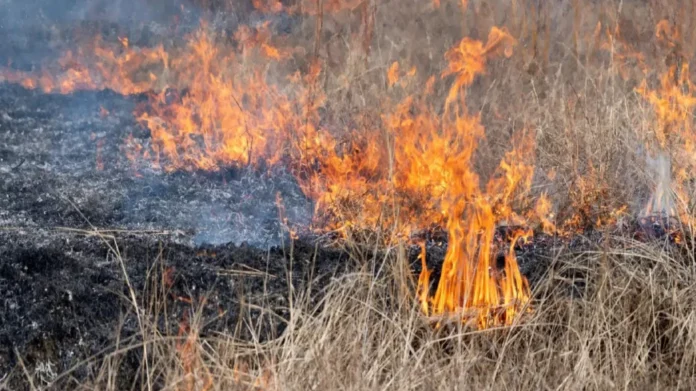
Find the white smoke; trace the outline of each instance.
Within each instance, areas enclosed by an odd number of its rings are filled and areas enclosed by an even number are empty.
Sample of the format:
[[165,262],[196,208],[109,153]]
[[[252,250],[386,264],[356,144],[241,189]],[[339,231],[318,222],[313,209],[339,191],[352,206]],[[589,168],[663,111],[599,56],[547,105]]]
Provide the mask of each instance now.
[[671,216],[675,215],[674,202],[675,196],[672,188],[671,165],[671,159],[668,153],[664,151],[659,151],[655,157],[651,156],[650,154],[646,154],[646,164],[654,181],[653,192],[648,202],[641,213],[642,217],[657,214],[667,216]]

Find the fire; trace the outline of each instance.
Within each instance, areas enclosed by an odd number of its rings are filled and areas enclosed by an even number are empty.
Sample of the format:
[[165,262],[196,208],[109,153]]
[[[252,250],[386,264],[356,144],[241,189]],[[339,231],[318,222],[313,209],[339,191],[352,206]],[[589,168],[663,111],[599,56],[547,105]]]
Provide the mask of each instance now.
[[151,153],[156,165],[168,171],[197,169],[208,170],[218,169],[220,165],[257,164],[263,159],[271,164],[276,163],[286,149],[292,129],[302,126],[299,116],[292,106],[292,97],[287,96],[266,81],[260,72],[245,69],[243,59],[255,55],[268,55],[268,46],[265,42],[255,46],[259,51],[252,53],[252,47],[244,47],[244,57],[238,58],[236,53],[221,50],[210,35],[203,30],[190,38],[184,51],[185,55],[172,60],[172,68],[179,73],[179,79],[189,80],[186,93],[182,95],[175,90],[164,90],[151,96],[149,103],[139,111],[138,120],[151,130],[152,144],[146,152]]
[[[611,65],[618,74],[625,80],[632,78],[636,73],[644,76],[648,73],[649,69],[646,63],[644,54],[637,50],[623,38],[618,22],[613,29],[607,28],[605,32],[605,39],[598,45],[601,49],[611,53],[612,57],[612,61]],[[601,23],[598,22],[596,32],[597,37],[601,29]]]
[[178,335],[179,340],[176,344],[176,352],[178,358],[181,362],[183,373],[183,383],[186,390],[209,390],[213,387],[214,381],[210,371],[203,361],[203,357],[199,341],[199,331],[190,325],[188,313],[187,311],[184,317],[180,323]]
[[255,9],[267,13],[277,13],[283,11],[290,13],[302,13],[311,15],[315,15],[323,13],[335,13],[344,10],[351,10],[355,9],[363,4],[365,0],[326,0],[322,1],[310,0],[301,0],[294,2],[294,5],[284,5],[280,0],[253,0],[252,3]]
[[[184,48],[137,48],[126,37],[111,45],[98,38],[79,50],[66,53],[55,67],[32,73],[3,70],[0,74],[4,80],[49,92],[67,93],[81,89],[110,89],[123,94],[148,93],[149,100],[135,112],[138,122],[150,130],[151,140],[144,142],[131,137],[126,140],[127,154],[136,165],[143,161],[152,167],[166,171],[185,170],[212,170],[235,165],[270,166],[283,163],[293,172],[306,195],[315,201],[318,228],[347,232],[356,228],[388,232],[388,241],[408,240],[414,233],[440,225],[448,231],[448,247],[439,283],[433,296],[430,292],[430,273],[425,262],[426,246],[421,244],[422,271],[417,284],[418,300],[423,312],[432,316],[454,316],[478,328],[510,324],[529,307],[530,289],[517,264],[514,249],[517,242],[529,236],[527,229],[513,234],[508,249],[495,241],[496,228],[501,225],[526,226],[537,219],[545,231],[556,229],[550,219],[550,201],[544,197],[532,206],[528,200],[534,168],[534,134],[523,129],[513,137],[512,145],[485,186],[474,168],[476,147],[486,134],[479,114],[468,112],[465,90],[485,71],[487,63],[495,57],[510,57],[516,40],[504,29],[492,28],[486,42],[465,38],[446,53],[447,66],[440,78],[450,86],[442,108],[432,103],[436,78],[432,76],[422,89],[394,103],[385,101],[382,116],[356,115],[354,127],[338,135],[323,126],[319,112],[326,98],[317,85],[322,72],[321,62],[310,61],[305,72],[282,76],[278,66],[294,53],[272,44],[267,25],[237,30],[235,49],[221,43],[205,24],[188,38]],[[397,61],[386,71],[389,89],[406,88],[417,72],[414,67],[403,73]],[[326,1],[324,11],[356,8],[359,2]],[[498,252],[504,252],[505,268],[498,270],[494,260]],[[270,9],[278,9],[278,2],[269,2]],[[319,12],[309,7],[302,12]]]
[[[484,72],[486,62],[498,53],[510,57],[514,40],[506,31],[494,28],[490,33],[486,44],[465,38],[446,54],[450,65],[443,75],[455,77],[446,100],[446,109],[440,124],[441,130],[428,132],[425,142],[410,142],[404,146],[407,167],[412,167],[405,182],[412,190],[431,189],[431,196],[440,198],[440,208],[448,233],[448,246],[439,284],[432,299],[421,296],[421,306],[433,315],[458,314],[479,328],[512,323],[529,301],[530,293],[527,282],[521,275],[515,259],[514,246],[518,238],[514,238],[507,256],[504,274],[495,270],[493,249],[495,230],[500,223],[524,223],[525,219],[512,211],[515,196],[530,190],[533,165],[522,163],[533,155],[533,139],[528,135],[518,135],[513,141],[514,147],[500,163],[498,173],[488,183],[484,191],[480,186],[480,179],[472,168],[473,154],[478,143],[484,136],[484,130],[477,115],[468,115],[463,90],[473,82],[476,76]],[[424,292],[429,282],[429,270],[421,272],[419,292]],[[408,145],[425,145],[420,151],[409,150]]]
[[[232,166],[250,166],[260,170],[279,165],[291,172],[316,209],[312,229],[337,232],[347,237],[359,229],[378,233],[388,245],[410,241],[420,246],[421,270],[414,295],[421,312],[434,319],[451,318],[480,329],[513,323],[530,308],[531,290],[519,267],[514,250],[538,232],[564,236],[613,225],[625,214],[628,206],[611,204],[603,166],[581,161],[569,183],[570,211],[557,222],[550,196],[544,192],[532,202],[531,190],[535,169],[535,133],[523,125],[517,130],[492,175],[475,170],[486,134],[481,113],[470,111],[467,91],[494,59],[511,57],[517,42],[505,28],[492,27],[485,41],[464,37],[445,53],[446,65],[440,75],[419,75],[406,59],[392,62],[383,69],[385,93],[380,106],[346,114],[347,121],[332,121],[323,84],[333,69],[322,61],[323,20],[329,13],[360,13],[362,40],[351,37],[368,55],[375,28],[374,3],[362,0],[299,0],[290,5],[277,0],[252,0],[256,10],[272,14],[284,13],[316,16],[314,50],[289,44],[285,37],[274,35],[269,22],[239,27],[231,38],[204,24],[181,43],[178,38],[152,47],[141,47],[123,35],[112,42],[97,35],[36,72],[0,68],[0,80],[51,93],[109,89],[121,94],[147,94],[147,101],[135,110],[135,119],[151,132],[148,139],[126,138],[124,152],[132,162],[135,176],[142,167],[169,172],[219,169]],[[656,81],[647,56],[628,42],[631,29],[608,25],[597,21],[588,47],[611,52],[610,68],[628,82],[639,76],[643,81],[635,90],[655,113],[654,126],[641,135],[657,178],[653,194],[643,214],[666,213],[690,222],[696,147],[693,119],[696,108],[696,84],[690,79],[689,56],[680,30],[665,19],[656,25],[654,37],[665,53],[667,69]],[[447,249],[438,284],[431,293],[432,270],[427,269],[427,243],[413,238],[434,228],[447,230]],[[201,371],[191,354],[194,340],[179,347],[188,372]],[[104,170],[103,139],[95,137],[97,170]],[[295,236],[298,231],[284,219],[282,199],[278,196],[281,223]],[[536,57],[538,31],[533,31],[532,47]],[[572,112],[583,100],[568,98]],[[497,235],[502,226],[509,229],[502,239]],[[494,117],[504,118],[497,107],[492,109]],[[99,116],[108,117],[110,112],[101,107]],[[441,7],[441,1],[433,0],[431,9]],[[444,85],[442,100],[436,90]],[[687,240],[675,233],[675,242]],[[523,41],[528,25],[519,35]],[[459,1],[464,11],[468,1]]]
[[39,89],[47,93],[56,93],[67,94],[77,90],[91,90],[110,89],[125,95],[141,93],[157,88],[156,77],[149,69],[168,68],[168,54],[162,45],[151,48],[131,48],[126,38],[120,38],[118,44],[112,44],[105,42],[99,35],[97,37],[82,45],[75,51],[68,51],[52,65],[35,72],[21,71],[6,68],[0,70],[0,80],[20,84],[29,89]]
[[[495,228],[500,224],[526,224],[526,219],[513,211],[514,204],[529,190],[534,167],[529,163],[533,155],[534,140],[530,133],[521,133],[513,139],[514,149],[508,153],[500,164],[497,175],[483,188],[473,166],[475,147],[486,136],[478,114],[468,114],[464,91],[484,69],[488,60],[500,54],[509,56],[515,41],[505,30],[493,28],[486,43],[466,38],[446,54],[450,67],[442,74],[443,79],[454,78],[442,112],[428,104],[434,81],[432,77],[419,96],[408,96],[382,117],[382,131],[352,132],[351,148],[338,151],[336,139],[319,140],[311,150],[319,168],[307,181],[300,180],[306,193],[316,200],[317,214],[327,216],[335,223],[334,228],[344,230],[353,228],[390,229],[399,237],[407,237],[416,231],[436,225],[446,227],[448,234],[448,247],[440,281],[435,295],[430,297],[430,273],[425,264],[425,246],[421,244],[422,271],[419,277],[417,291],[422,311],[433,316],[454,314],[480,328],[511,323],[526,306],[530,298],[529,286],[521,275],[512,249],[508,252],[505,270],[498,272],[493,264]],[[400,81],[399,64],[395,62],[387,72],[388,84],[393,87]],[[549,206],[541,204],[539,211],[548,212]]]
[[[655,213],[678,216],[684,222],[691,222],[690,206],[692,190],[690,188],[692,173],[696,167],[696,136],[694,136],[693,117],[696,106],[696,85],[690,78],[689,65],[682,50],[681,35],[677,28],[664,19],[656,25],[656,38],[668,52],[666,60],[669,69],[660,76],[659,88],[655,90],[649,88],[648,81],[644,79],[636,91],[651,104],[655,112],[656,122],[652,133],[647,139],[648,149],[652,155],[647,157],[648,165],[652,167],[656,178],[656,184],[651,198],[643,211],[645,215]],[[652,142],[657,146],[650,149]]]
[[521,235],[514,235],[506,260],[504,275],[495,271],[493,247],[495,230],[501,221],[518,221],[522,219],[510,210],[510,197],[517,191],[526,191],[531,167],[517,162],[520,152],[529,153],[531,142],[525,139],[527,145],[509,153],[500,165],[500,175],[489,182],[485,192],[478,188],[479,177],[467,167],[460,174],[461,181],[456,181],[447,214],[448,246],[441,277],[436,293],[429,303],[432,314],[460,313],[469,321],[481,328],[494,325],[511,324],[529,300],[530,294],[526,279],[520,275],[513,248]]

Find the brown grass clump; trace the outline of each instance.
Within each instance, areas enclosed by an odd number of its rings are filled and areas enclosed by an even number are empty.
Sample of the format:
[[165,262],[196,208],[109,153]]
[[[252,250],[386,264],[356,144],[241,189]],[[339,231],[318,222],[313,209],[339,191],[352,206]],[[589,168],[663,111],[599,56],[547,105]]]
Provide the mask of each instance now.
[[[390,250],[387,258],[371,259],[363,270],[337,278],[326,288],[320,303],[311,304],[308,296],[299,291],[291,302],[286,332],[280,338],[264,343],[238,340],[228,335],[203,338],[197,333],[201,320],[194,309],[177,337],[163,336],[145,322],[141,345],[123,345],[101,361],[101,368],[90,382],[76,385],[78,389],[120,389],[128,386],[117,379],[118,369],[129,350],[149,349],[140,367],[150,375],[138,378],[139,389],[158,388],[192,390],[292,390],[327,389],[382,390],[437,389],[688,389],[696,386],[696,271],[691,258],[656,247],[615,237],[613,247],[580,253],[567,252],[550,261],[549,271],[534,291],[534,309],[513,326],[476,331],[442,319],[438,328],[423,317],[412,295],[413,283],[403,271],[406,261],[397,249]],[[251,329],[258,320],[250,317],[241,322]],[[70,372],[56,379],[70,378]],[[367,270],[383,270],[377,275]]]

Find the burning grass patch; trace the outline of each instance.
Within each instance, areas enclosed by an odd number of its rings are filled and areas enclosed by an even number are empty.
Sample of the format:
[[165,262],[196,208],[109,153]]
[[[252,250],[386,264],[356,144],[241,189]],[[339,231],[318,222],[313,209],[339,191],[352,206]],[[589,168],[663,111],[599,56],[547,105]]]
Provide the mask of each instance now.
[[[689,66],[694,57],[693,4],[678,2],[599,4],[576,1],[490,3],[479,1],[303,1],[199,2],[164,8],[154,27],[117,25],[128,21],[74,25],[44,36],[53,53],[34,66],[8,64],[0,70],[2,109],[0,158],[5,204],[0,206],[0,221],[9,226],[2,285],[36,298],[28,311],[10,298],[10,319],[19,324],[40,308],[80,315],[76,326],[52,319],[61,337],[39,338],[49,326],[8,327],[5,339],[12,385],[25,379],[29,388],[73,386],[198,389],[387,388],[602,388],[689,387],[693,374],[691,309],[693,245],[695,79]],[[152,245],[154,235],[135,245],[136,256],[124,257],[111,237],[100,250],[57,241],[78,231],[105,239],[96,226],[118,226],[109,233],[140,229],[177,231],[164,241],[175,248],[173,263],[155,272],[137,250]],[[115,310],[126,312],[116,342],[99,340],[79,353],[93,358],[77,364],[68,343],[99,327],[75,305],[101,280],[124,299],[94,310],[112,323]],[[220,244],[245,240],[266,249],[265,270],[259,257],[263,251]],[[91,284],[77,282],[78,294],[65,287],[80,270],[91,278]],[[33,42],[22,60],[31,61],[40,50]],[[188,287],[213,289],[207,294],[186,294]],[[262,279],[246,291],[243,280]],[[60,369],[46,357],[61,357]],[[148,1],[142,12],[158,12]]]

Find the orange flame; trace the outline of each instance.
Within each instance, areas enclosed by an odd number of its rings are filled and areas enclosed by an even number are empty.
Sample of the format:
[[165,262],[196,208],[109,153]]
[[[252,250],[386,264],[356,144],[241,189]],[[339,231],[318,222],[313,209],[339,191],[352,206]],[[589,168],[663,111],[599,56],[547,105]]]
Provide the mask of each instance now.
[[693,172],[696,167],[696,135],[694,135],[693,116],[696,109],[696,85],[690,78],[689,64],[681,50],[680,36],[679,30],[664,19],[656,25],[656,37],[670,52],[667,57],[669,68],[660,78],[660,88],[654,91],[648,87],[647,79],[635,90],[650,103],[655,111],[656,119],[653,136],[657,144],[656,156],[648,160],[658,166],[656,172],[657,179],[654,191],[643,213],[666,213],[679,216],[684,222],[692,221],[688,210],[691,192],[689,188]]
[[[525,225],[538,214],[547,230],[552,228],[550,221],[544,221],[551,208],[547,201],[540,200],[535,209],[524,203],[533,176],[534,137],[530,132],[521,132],[513,138],[513,146],[500,163],[496,175],[483,187],[474,167],[474,152],[486,133],[478,115],[467,112],[466,89],[484,72],[489,59],[502,55],[509,57],[516,42],[506,30],[492,27],[486,43],[465,38],[445,54],[449,65],[440,77],[452,81],[442,111],[431,105],[435,80],[432,76],[420,94],[408,96],[386,110],[382,118],[356,117],[357,126],[342,139],[320,125],[319,109],[326,99],[316,84],[322,69],[318,61],[310,62],[308,72],[271,81],[269,75],[291,52],[272,46],[267,24],[256,29],[242,28],[236,33],[237,49],[221,45],[205,26],[190,36],[184,49],[136,48],[124,38],[113,46],[98,39],[74,54],[69,52],[59,62],[60,72],[23,73],[2,71],[2,78],[46,91],[66,93],[79,89],[109,88],[124,94],[148,92],[151,99],[135,113],[139,122],[150,130],[151,140],[149,146],[131,137],[126,141],[129,158],[135,161],[143,159],[164,170],[215,170],[222,166],[288,163],[305,194],[315,201],[316,218],[323,229],[360,229],[389,230],[398,241],[418,231],[440,225],[448,230],[448,247],[439,284],[433,297],[429,292],[430,273],[425,262],[425,245],[421,252],[422,271],[419,278],[418,299],[424,312],[433,315],[457,314],[478,327],[511,324],[531,299],[528,284],[520,273],[513,249],[522,232],[513,236],[503,270],[498,271],[493,263],[495,231],[498,224]],[[396,62],[386,72],[389,86],[406,85]],[[360,2],[324,1],[325,10],[351,9]],[[518,206],[530,209],[526,216],[515,213]],[[413,67],[405,76],[416,75]]]
[[[516,138],[515,147],[500,163],[499,174],[490,180],[484,192],[479,186],[479,177],[472,169],[472,158],[477,142],[485,136],[478,116],[467,116],[462,89],[471,84],[476,76],[484,72],[485,64],[490,57],[499,53],[510,56],[514,39],[505,31],[493,27],[486,44],[466,38],[446,54],[450,65],[442,76],[455,75],[446,102],[446,109],[454,108],[453,114],[446,113],[441,120],[441,132],[429,132],[425,143],[410,143],[427,146],[419,151],[407,151],[406,156],[413,168],[407,182],[417,188],[432,188],[432,195],[440,198],[440,205],[448,233],[448,246],[440,280],[434,297],[425,301],[421,295],[421,306],[430,308],[432,315],[452,313],[459,314],[480,328],[503,324],[511,324],[529,300],[530,294],[526,280],[520,275],[512,248],[507,256],[504,274],[497,273],[492,263],[493,256],[492,249],[496,226],[501,222],[520,222],[524,219],[512,211],[514,196],[529,190],[533,166],[521,162],[529,160],[533,152],[533,140],[529,135]],[[429,277],[423,275],[419,282],[426,283]]]

